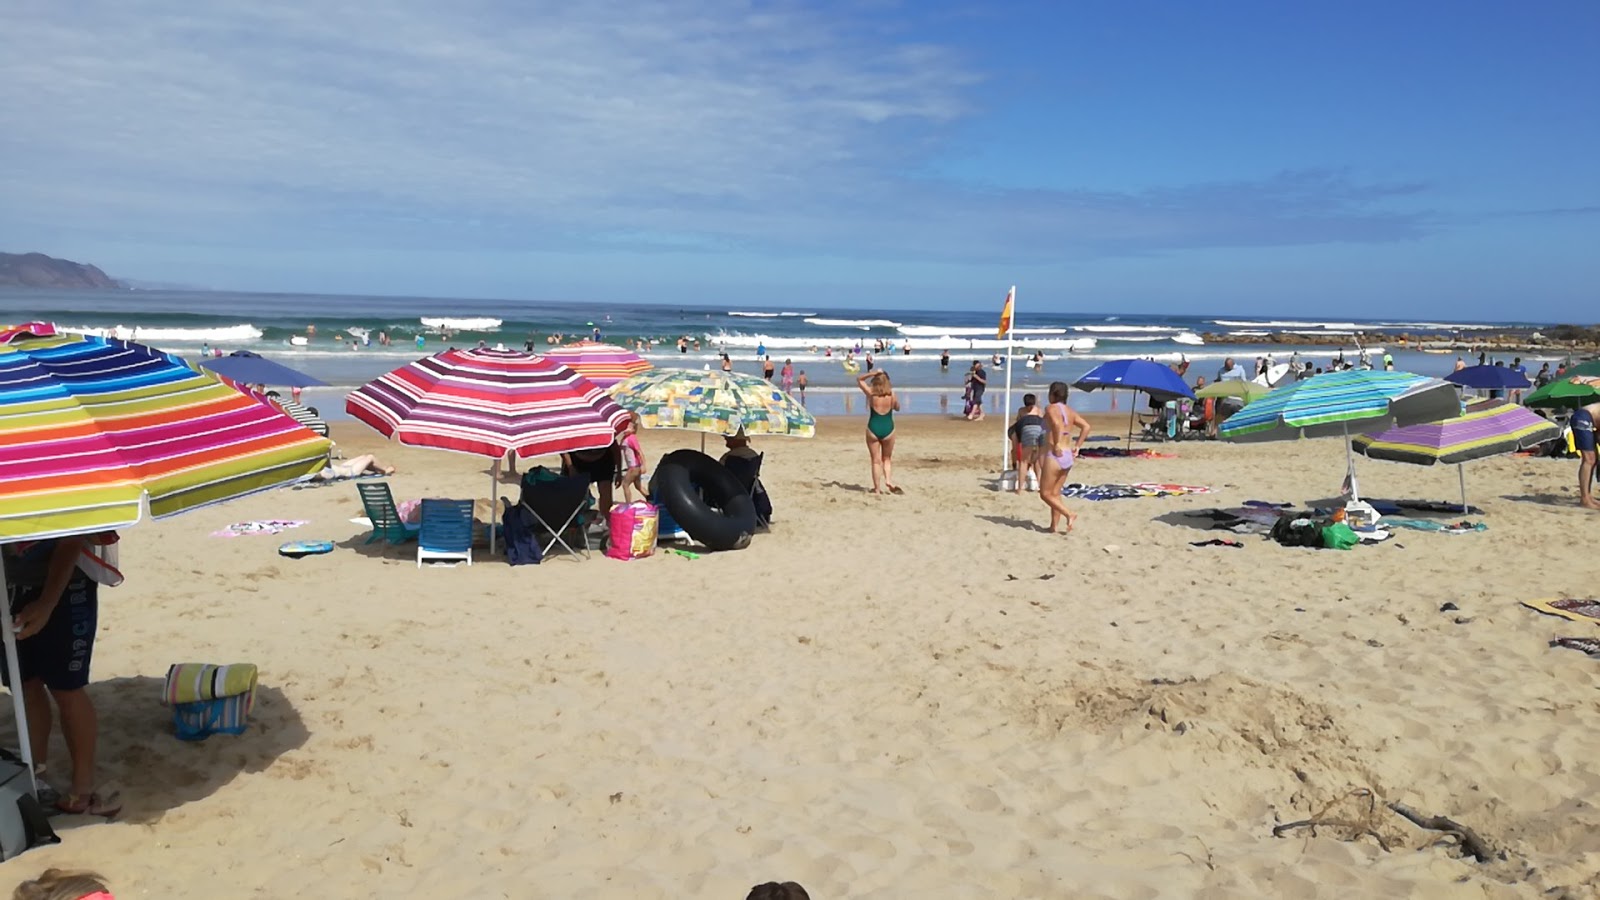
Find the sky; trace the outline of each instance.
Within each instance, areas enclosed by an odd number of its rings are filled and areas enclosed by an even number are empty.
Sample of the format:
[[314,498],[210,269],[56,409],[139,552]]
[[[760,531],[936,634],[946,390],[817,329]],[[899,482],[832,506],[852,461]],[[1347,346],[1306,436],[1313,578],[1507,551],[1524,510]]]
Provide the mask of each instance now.
[[1600,4],[1592,0],[1345,2],[859,2],[363,0],[330,4],[297,0],[11,0],[0,42],[0,250],[44,252],[94,264],[123,279],[221,289],[775,306],[971,309],[1018,284],[1019,304],[1065,311],[1405,316],[1600,322]]

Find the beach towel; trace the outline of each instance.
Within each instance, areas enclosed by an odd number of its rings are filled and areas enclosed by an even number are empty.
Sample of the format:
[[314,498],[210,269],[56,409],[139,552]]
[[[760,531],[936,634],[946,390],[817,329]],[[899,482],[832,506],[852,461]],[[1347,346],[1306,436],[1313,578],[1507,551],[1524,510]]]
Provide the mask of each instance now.
[[1482,515],[1484,510],[1470,505],[1464,510],[1461,503],[1448,501],[1416,500],[1399,500],[1383,499],[1365,501],[1381,515],[1387,516],[1397,514],[1404,510],[1419,512],[1434,512],[1454,514]]
[[1523,605],[1540,612],[1576,621],[1600,625],[1600,600],[1590,599],[1553,599],[1521,601]]
[[1385,516],[1380,523],[1386,528],[1401,528],[1450,534],[1465,534],[1487,530],[1487,524],[1464,521],[1453,523],[1438,522],[1433,520],[1398,518]]
[[263,520],[235,523],[211,534],[215,537],[234,537],[258,534],[278,534],[285,530],[308,524],[308,520]]
[[195,663],[173,664],[169,669],[163,689],[163,703],[170,705],[244,695],[249,696],[252,702],[258,679],[257,667],[252,664],[219,665]]
[[1188,494],[1200,494],[1211,493],[1210,487],[1169,484],[1143,483],[1135,484],[1110,484],[1090,485],[1078,483],[1069,483],[1063,487],[1061,495],[1095,501],[1152,497],[1163,497]]
[[1087,447],[1077,452],[1078,457],[1095,458],[1129,458],[1152,459],[1171,459],[1176,458],[1176,454],[1158,452],[1147,448],[1139,448],[1129,449],[1113,447]]
[[1549,646],[1576,650],[1596,659],[1600,659],[1600,640],[1592,638],[1574,637],[1562,637],[1550,641]]

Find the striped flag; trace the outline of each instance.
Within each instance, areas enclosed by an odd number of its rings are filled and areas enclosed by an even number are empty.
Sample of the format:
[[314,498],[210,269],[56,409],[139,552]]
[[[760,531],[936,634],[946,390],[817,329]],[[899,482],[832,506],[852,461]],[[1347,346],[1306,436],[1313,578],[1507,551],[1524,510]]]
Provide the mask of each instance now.
[[1015,292],[1014,285],[1006,296],[999,323],[997,338],[1005,338],[1012,329],[1013,317],[1013,308]]

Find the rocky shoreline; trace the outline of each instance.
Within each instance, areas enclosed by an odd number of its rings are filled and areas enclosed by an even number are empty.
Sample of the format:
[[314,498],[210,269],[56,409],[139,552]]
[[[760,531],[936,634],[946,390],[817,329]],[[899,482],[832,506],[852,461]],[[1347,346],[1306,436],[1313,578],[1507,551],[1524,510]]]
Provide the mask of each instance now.
[[1423,334],[1386,331],[1364,331],[1336,333],[1275,332],[1245,335],[1228,333],[1205,332],[1200,335],[1207,344],[1351,347],[1358,341],[1363,346],[1381,346],[1392,349],[1439,350],[1465,353],[1492,352],[1519,352],[1533,354],[1600,354],[1600,326],[1559,325],[1544,329],[1525,329],[1457,335]]

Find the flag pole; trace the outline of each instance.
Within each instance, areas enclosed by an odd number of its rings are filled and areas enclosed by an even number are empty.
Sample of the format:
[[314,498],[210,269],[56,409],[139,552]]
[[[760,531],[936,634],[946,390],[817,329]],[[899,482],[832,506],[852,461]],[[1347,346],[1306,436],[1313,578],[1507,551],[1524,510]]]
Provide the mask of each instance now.
[[[1002,464],[1000,470],[1002,474],[1010,468],[1012,462],[1009,451],[1009,419],[1012,408],[1011,396],[1012,386],[1013,351],[1015,328],[1015,302],[1016,288],[1013,284],[1008,294],[1007,307],[1011,315],[1006,324],[1006,347],[1005,364],[1006,372],[1004,402],[1000,417],[1002,426]],[[1020,489],[1024,475],[1019,465],[1017,472]]]

